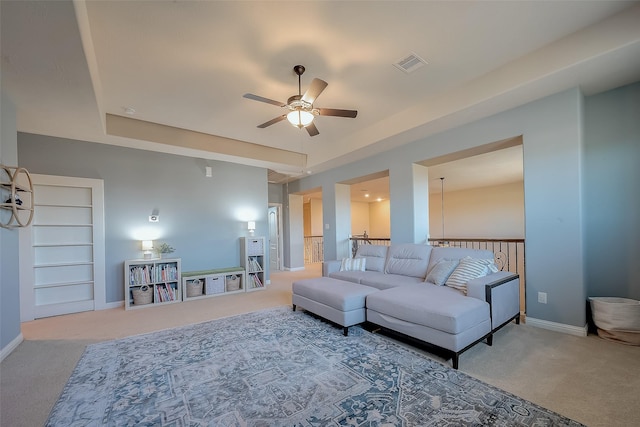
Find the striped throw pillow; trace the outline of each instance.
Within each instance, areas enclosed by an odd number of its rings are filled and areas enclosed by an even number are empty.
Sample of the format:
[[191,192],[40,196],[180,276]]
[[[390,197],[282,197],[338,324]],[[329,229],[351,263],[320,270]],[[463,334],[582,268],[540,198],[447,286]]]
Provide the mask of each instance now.
[[354,258],[343,258],[342,261],[340,271],[365,271],[366,262],[366,258],[362,257],[358,257]]
[[492,270],[489,265],[493,265],[493,260],[473,259],[469,257],[464,257],[460,262],[456,268],[451,274],[444,285],[457,289],[466,294],[467,290],[467,282],[474,279],[485,276]]

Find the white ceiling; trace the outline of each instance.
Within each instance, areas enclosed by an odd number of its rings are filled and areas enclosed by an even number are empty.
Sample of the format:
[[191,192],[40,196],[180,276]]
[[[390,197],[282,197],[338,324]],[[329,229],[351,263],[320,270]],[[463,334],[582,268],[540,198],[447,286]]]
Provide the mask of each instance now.
[[[320,172],[513,107],[579,85],[587,95],[640,80],[640,3],[613,1],[301,1],[297,2],[247,1],[1,1],[2,87],[16,105],[19,131],[262,166],[295,176],[309,171]],[[291,68],[302,63],[307,70],[302,79],[303,92],[315,76],[330,83],[316,101],[315,107],[357,109],[358,118],[317,117],[318,136],[313,138],[283,122],[261,130],[255,126],[283,113],[279,107],[242,98],[246,92],[281,101],[297,93],[297,79]],[[412,52],[427,60],[429,64],[408,75],[391,65]],[[136,120],[115,126],[112,115]],[[171,136],[153,124],[178,128]],[[135,115],[126,115],[125,108],[135,108]],[[442,170],[448,181],[452,173]]]

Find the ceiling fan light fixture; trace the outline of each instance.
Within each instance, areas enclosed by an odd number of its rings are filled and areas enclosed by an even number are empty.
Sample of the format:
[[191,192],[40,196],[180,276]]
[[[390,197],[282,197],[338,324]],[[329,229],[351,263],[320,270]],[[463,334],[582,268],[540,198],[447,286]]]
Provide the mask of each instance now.
[[358,115],[356,110],[348,110],[325,108],[314,108],[314,103],[317,98],[323,91],[327,87],[328,83],[318,78],[313,79],[312,83],[304,94],[301,93],[301,76],[305,70],[304,66],[300,65],[296,65],[293,70],[298,77],[298,94],[290,97],[286,103],[282,103],[271,99],[248,93],[243,95],[244,98],[275,105],[279,107],[289,109],[288,113],[282,114],[275,118],[257,126],[259,128],[265,128],[284,120],[285,118],[294,126],[300,129],[305,128],[310,137],[317,136],[319,132],[313,121],[316,115],[354,118]]
[[309,125],[313,122],[314,116],[311,112],[303,110],[299,108],[291,111],[287,114],[287,120],[294,126],[300,128],[305,127]]

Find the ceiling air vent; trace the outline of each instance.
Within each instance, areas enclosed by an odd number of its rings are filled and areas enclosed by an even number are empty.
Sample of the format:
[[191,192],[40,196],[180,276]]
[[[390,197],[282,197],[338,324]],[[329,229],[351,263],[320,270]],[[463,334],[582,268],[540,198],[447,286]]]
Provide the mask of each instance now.
[[408,74],[427,64],[427,62],[414,53],[412,53],[407,56],[399,60],[393,64],[395,67]]

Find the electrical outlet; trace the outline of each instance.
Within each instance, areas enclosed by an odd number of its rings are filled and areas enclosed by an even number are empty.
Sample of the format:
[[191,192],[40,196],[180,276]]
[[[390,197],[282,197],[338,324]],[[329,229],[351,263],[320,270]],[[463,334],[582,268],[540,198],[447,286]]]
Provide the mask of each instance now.
[[547,293],[543,292],[538,292],[538,302],[543,304],[547,304]]

